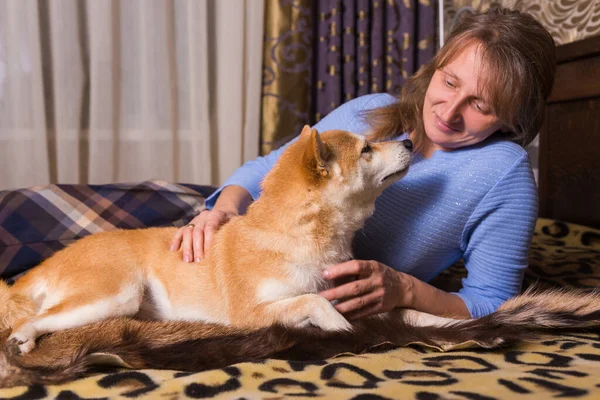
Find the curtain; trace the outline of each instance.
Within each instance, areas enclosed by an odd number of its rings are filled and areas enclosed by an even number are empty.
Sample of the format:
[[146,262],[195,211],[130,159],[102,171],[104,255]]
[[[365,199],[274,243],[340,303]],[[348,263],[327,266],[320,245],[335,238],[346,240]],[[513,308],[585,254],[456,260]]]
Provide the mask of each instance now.
[[304,124],[313,124],[343,103],[356,97],[370,93],[387,92],[395,95],[400,91],[405,79],[434,56],[436,45],[436,2],[425,0],[324,0],[320,2],[279,0],[267,0],[265,14],[264,77],[262,93],[262,125],[261,152],[265,154],[297,135]]
[[58,1],[0,0],[0,189],[60,183],[91,183],[132,182],[155,179],[206,184],[219,184],[244,161],[258,156],[263,23],[264,3],[260,0],[64,0]]
[[313,54],[313,10],[311,6],[314,2],[307,0],[288,1],[284,0],[267,0],[265,6],[263,66],[261,133],[261,154],[266,154],[282,145],[300,133],[302,126],[311,122],[310,107],[310,93],[312,82],[311,78]]
[[313,92],[317,121],[344,102],[369,93],[387,92],[397,94],[406,78],[416,72],[417,68],[431,59],[434,53],[435,19],[435,11],[430,3],[413,1],[388,1],[348,0],[341,1],[330,0],[318,2],[318,32],[315,81],[317,88]]

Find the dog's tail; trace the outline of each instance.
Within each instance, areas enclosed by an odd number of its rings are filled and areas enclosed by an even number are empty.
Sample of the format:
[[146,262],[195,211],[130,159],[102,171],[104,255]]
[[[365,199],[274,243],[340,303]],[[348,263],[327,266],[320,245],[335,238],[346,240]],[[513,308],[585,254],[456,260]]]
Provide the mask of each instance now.
[[30,317],[35,315],[35,305],[30,298],[14,292],[6,282],[0,280],[0,331],[10,329],[15,321],[22,318]]
[[39,338],[36,347],[30,353],[12,356],[3,349],[8,333],[0,331],[0,387],[40,384],[56,384],[72,380],[85,375],[91,371],[109,366],[117,366],[136,369],[147,368],[165,368],[186,371],[198,371],[223,367],[238,362],[264,359],[275,352],[292,346],[295,340],[287,334],[287,329],[279,326],[256,330],[249,330],[202,323],[145,321],[128,318],[117,318],[89,325],[57,332]]
[[533,287],[519,295],[509,300],[499,307],[497,311],[481,319],[462,320],[454,321],[444,326],[426,328],[422,330],[427,339],[435,339],[427,344],[446,350],[461,346],[465,343],[470,342],[482,347],[496,347],[500,345],[536,339],[543,332],[549,333],[572,330],[592,329],[600,327],[600,290],[567,289],[549,289],[543,290]]
[[537,331],[591,328],[600,326],[600,287],[593,290],[577,289],[551,289],[543,290],[533,287],[522,294],[509,300],[502,305],[497,312],[490,315],[490,319],[496,324],[516,326]]

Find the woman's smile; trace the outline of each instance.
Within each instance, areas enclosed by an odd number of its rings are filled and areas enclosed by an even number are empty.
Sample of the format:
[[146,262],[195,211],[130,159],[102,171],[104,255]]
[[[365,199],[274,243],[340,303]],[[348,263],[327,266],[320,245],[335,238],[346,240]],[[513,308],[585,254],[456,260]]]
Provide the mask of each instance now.
[[445,122],[438,116],[434,113],[435,118],[438,129],[447,134],[451,134],[453,133],[460,132],[460,129],[454,127],[450,124]]

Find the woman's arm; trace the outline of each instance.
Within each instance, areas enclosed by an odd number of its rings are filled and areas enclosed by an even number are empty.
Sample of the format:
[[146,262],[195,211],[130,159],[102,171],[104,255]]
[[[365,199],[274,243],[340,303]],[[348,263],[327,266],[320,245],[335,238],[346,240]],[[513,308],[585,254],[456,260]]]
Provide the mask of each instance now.
[[458,296],[439,289],[408,274],[400,272],[395,272],[401,275],[401,279],[405,285],[400,297],[404,297],[399,300],[398,307],[409,308],[435,315],[445,317],[461,319],[467,319],[472,317],[464,301]]
[[319,293],[330,301],[336,300],[340,301],[335,306],[337,310],[349,319],[355,319],[370,315],[386,312],[396,308],[409,308],[435,315],[464,319],[472,317],[464,301],[458,296],[436,288],[408,274],[397,271],[377,261],[354,260],[329,267],[324,273],[324,279],[331,280],[355,277],[355,280]]
[[245,214],[248,207],[252,203],[252,198],[249,192],[243,187],[235,185],[231,185],[224,188],[214,205],[213,210],[219,210],[237,215]]
[[481,201],[470,217],[465,226],[462,239],[463,258],[468,274],[462,281],[462,289],[456,294],[462,298],[473,317],[478,318],[485,316],[497,310],[500,305],[510,298],[518,294],[521,288],[524,272],[528,265],[528,255],[537,217],[537,189],[527,154],[523,153],[490,190]]

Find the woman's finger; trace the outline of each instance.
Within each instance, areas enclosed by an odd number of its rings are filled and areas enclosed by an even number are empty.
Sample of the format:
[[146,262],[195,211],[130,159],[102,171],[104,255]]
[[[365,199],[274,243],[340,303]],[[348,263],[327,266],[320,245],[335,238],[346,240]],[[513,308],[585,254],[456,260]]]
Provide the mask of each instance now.
[[378,302],[370,305],[359,310],[345,314],[345,318],[351,321],[355,320],[372,315],[379,314],[381,311],[381,304]]
[[361,261],[359,266],[359,270],[358,274],[360,278],[367,278],[373,275],[379,265],[377,262],[373,261]]
[[368,279],[361,279],[338,286],[319,293],[323,297],[330,301],[347,299],[351,298],[355,298],[365,293],[371,292],[375,287],[372,281]]
[[378,291],[374,291],[361,296],[350,299],[335,305],[336,310],[342,314],[355,314],[363,311],[363,310],[372,308],[375,306],[379,307],[382,300],[382,294]]
[[326,269],[323,273],[324,278],[329,280],[352,275],[358,275],[362,269],[361,264],[364,261],[356,260],[353,260],[334,265]]
[[193,252],[195,262],[199,262],[205,257],[204,250],[204,229],[200,226],[196,226],[193,231],[192,236]]
[[184,227],[182,227],[177,230],[174,235],[171,242],[170,247],[170,251],[178,251],[181,246],[182,239],[183,235]]
[[187,224],[183,229],[182,247],[183,257],[184,262],[190,262],[193,260],[192,235],[193,230],[195,226],[192,224]]
[[220,220],[209,220],[206,224],[204,230],[204,254],[206,254],[210,248],[214,235],[219,228],[224,222]]

